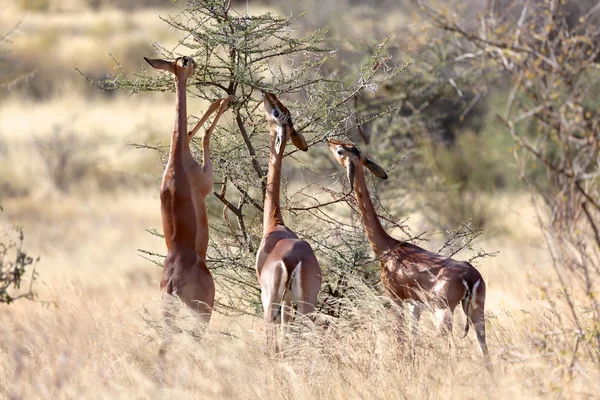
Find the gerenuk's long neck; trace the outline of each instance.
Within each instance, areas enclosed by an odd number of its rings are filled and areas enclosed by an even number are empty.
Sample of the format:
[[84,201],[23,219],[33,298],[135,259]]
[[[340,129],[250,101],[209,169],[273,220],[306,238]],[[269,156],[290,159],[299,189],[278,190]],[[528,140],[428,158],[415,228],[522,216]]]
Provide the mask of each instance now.
[[280,193],[281,171],[283,155],[285,147],[285,141],[280,145],[279,154],[276,150],[276,141],[277,131],[271,130],[270,134],[271,138],[270,143],[270,155],[267,179],[267,183],[264,207],[263,232],[264,234],[276,225],[284,225],[280,205]]
[[175,76],[176,94],[176,116],[170,150],[170,156],[172,160],[175,155],[177,151],[180,157],[187,146],[187,111],[186,88],[186,78],[177,76]]
[[366,184],[365,176],[363,167],[360,165],[355,167],[354,182],[354,188],[366,235],[375,254],[379,257],[385,252],[394,248],[399,242],[388,234],[383,228],[377,215],[370,197]]

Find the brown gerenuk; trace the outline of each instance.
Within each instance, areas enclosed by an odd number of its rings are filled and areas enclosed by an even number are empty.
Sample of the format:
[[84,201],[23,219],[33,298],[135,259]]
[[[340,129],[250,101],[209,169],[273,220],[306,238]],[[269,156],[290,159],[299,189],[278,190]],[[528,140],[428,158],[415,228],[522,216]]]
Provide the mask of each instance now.
[[282,330],[291,317],[291,302],[296,301],[298,305],[298,313],[305,315],[314,311],[322,279],[319,263],[310,244],[301,239],[284,224],[280,204],[280,187],[282,162],[288,138],[299,150],[306,151],[308,147],[303,136],[295,130],[289,110],[283,106],[273,94],[264,93],[264,107],[270,134],[270,157],[264,208],[263,235],[256,259],[256,271],[261,290],[261,298],[264,309],[264,317],[268,347],[276,353],[280,353],[281,349],[277,342],[276,324],[280,322]]
[[367,188],[363,166],[368,169],[377,177],[387,180],[387,175],[381,167],[361,154],[360,150],[352,143],[347,143],[328,138],[327,144],[334,157],[346,170],[349,181],[355,193],[367,238],[375,254],[380,262],[381,280],[387,294],[398,304],[409,301],[416,305],[413,309],[415,321],[419,319],[421,308],[418,304],[429,301],[434,309],[438,330],[451,336],[453,312],[460,303],[467,317],[464,336],[468,333],[469,323],[473,324],[481,351],[487,362],[489,356],[485,335],[485,323],[484,312],[486,292],[486,285],[480,273],[471,264],[430,252],[413,244],[395,239],[384,230],[376,213]]
[[[164,264],[160,287],[162,294],[162,311],[165,322],[172,327],[174,318],[178,308],[172,298],[177,297],[198,314],[204,324],[208,324],[214,304],[215,290],[214,282],[206,263],[209,230],[205,199],[212,192],[214,179],[209,147],[210,137],[220,117],[234,98],[220,99],[212,103],[192,131],[188,132],[187,125],[186,85],[188,78],[194,74],[196,64],[191,57],[180,57],[173,61],[144,58],[153,68],[168,71],[174,75],[176,91],[176,117],[170,147],[169,157],[164,173],[160,190],[161,211],[163,230],[167,248],[167,254]],[[203,158],[203,166],[193,158],[190,148],[190,141],[214,111],[218,111],[211,125],[202,138]],[[159,354],[164,357],[168,343],[165,335]]]

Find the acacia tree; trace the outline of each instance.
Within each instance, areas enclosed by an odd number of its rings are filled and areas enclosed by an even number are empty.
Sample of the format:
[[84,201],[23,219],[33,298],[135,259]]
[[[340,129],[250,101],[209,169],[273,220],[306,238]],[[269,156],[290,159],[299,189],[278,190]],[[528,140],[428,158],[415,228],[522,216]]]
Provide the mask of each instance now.
[[[373,90],[402,69],[386,58],[383,44],[353,75],[339,76],[337,72],[325,73],[323,67],[334,52],[323,45],[327,30],[317,30],[305,37],[299,33],[296,24],[298,17],[282,17],[268,13],[253,15],[236,11],[227,0],[195,0],[186,2],[183,10],[178,15],[161,18],[183,36],[174,49],[166,49],[156,42],[154,47],[162,58],[173,58],[183,53],[192,56],[199,65],[195,78],[188,81],[188,94],[211,101],[220,97],[235,95],[236,100],[230,108],[234,118],[228,125],[223,124],[212,137],[211,151],[217,180],[213,199],[208,199],[211,231],[208,263],[225,298],[217,299],[220,311],[249,312],[260,307],[260,298],[254,270],[255,253],[262,234],[261,220],[269,151],[269,137],[263,114],[260,89],[281,95],[294,115],[295,127],[307,137],[309,152],[305,156],[288,147],[282,199],[286,222],[315,248],[324,269],[324,297],[339,297],[336,288],[345,280],[341,277],[355,266],[364,264],[367,246],[361,226],[356,220],[343,223],[332,211],[335,204],[349,197],[328,189],[323,177],[289,194],[287,180],[308,173],[311,181],[317,174],[320,166],[329,165],[329,157],[316,146],[327,136],[344,136],[357,125],[351,100],[364,90]],[[145,71],[130,76],[120,69],[118,74],[98,84],[103,90],[126,89],[134,93],[146,91],[173,91],[175,86],[168,75],[148,76]],[[142,145],[158,150],[166,162],[166,147]],[[194,142],[192,151],[200,151],[199,142]],[[326,299],[321,308],[328,308]],[[214,212],[221,207],[222,213]]]
[[[514,154],[521,177],[531,189],[538,212],[538,220],[547,241],[559,286],[541,287],[554,311],[554,319],[564,330],[552,340],[543,339],[544,351],[563,354],[561,367],[566,374],[571,374],[579,356],[585,354],[600,364],[600,307],[597,293],[600,280],[600,205],[599,178],[600,114],[596,109],[600,99],[598,92],[599,84],[600,31],[595,14],[599,7],[591,7],[575,19],[572,12],[578,4],[572,1],[525,1],[507,0],[489,3],[480,15],[476,28],[472,28],[454,12],[433,9],[420,0],[421,8],[436,26],[454,35],[460,41],[462,52],[473,64],[500,71],[509,85],[505,108],[496,115],[514,139]],[[565,316],[556,297],[564,300],[570,313]]]

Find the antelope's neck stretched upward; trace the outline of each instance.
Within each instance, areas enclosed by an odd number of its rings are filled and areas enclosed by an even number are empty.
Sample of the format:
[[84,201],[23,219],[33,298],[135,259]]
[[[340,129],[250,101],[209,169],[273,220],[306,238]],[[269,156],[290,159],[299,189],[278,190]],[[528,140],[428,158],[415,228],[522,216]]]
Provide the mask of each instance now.
[[355,166],[354,184],[354,188],[366,235],[373,250],[377,256],[382,256],[385,252],[395,248],[400,242],[392,237],[384,230],[378,217],[370,197],[370,194],[367,188],[363,166]]
[[185,150],[188,145],[187,142],[187,110],[186,87],[187,78],[175,75],[176,97],[176,114],[173,132],[172,143],[170,154],[171,158],[175,156],[174,152],[177,152],[177,158],[182,157]]
[[[281,171],[283,155],[286,145],[286,141],[287,135],[283,135],[284,138],[281,143],[277,143],[277,132],[275,128],[270,128],[270,155],[267,179],[266,193],[265,197],[264,208],[263,233],[265,234],[272,228],[277,225],[285,225],[282,216],[280,202],[280,193]],[[279,149],[275,148],[279,145]]]

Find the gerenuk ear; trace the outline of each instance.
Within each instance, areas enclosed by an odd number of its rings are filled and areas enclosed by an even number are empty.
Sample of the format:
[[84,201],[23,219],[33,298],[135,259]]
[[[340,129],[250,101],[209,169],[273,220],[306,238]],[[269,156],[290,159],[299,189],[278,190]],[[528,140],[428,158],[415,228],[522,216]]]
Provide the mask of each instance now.
[[299,149],[303,151],[307,151],[308,150],[308,146],[304,136],[296,131],[292,125],[290,128],[290,138],[293,144]]
[[365,157],[364,166],[369,169],[373,175],[381,179],[387,179],[388,177],[386,173],[383,169],[383,168],[378,165],[372,161],[366,158]]
[[168,61],[160,59],[151,59],[144,57],[145,60],[154,68],[160,70],[164,70],[168,71],[172,73],[175,73],[175,61]]
[[353,190],[354,184],[355,167],[353,163],[348,160],[346,161],[347,167],[346,165],[347,171],[347,176],[351,186],[351,190]]

